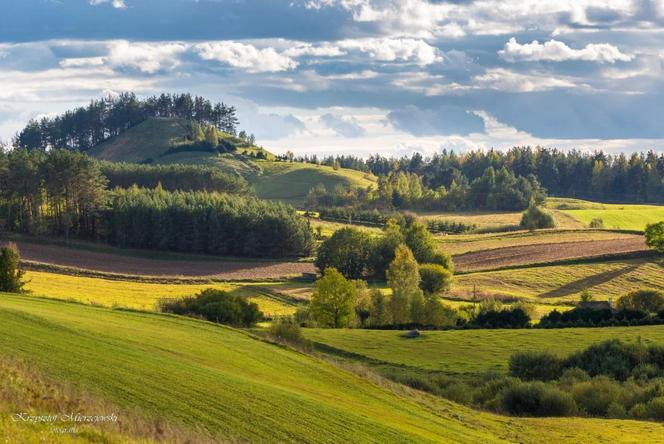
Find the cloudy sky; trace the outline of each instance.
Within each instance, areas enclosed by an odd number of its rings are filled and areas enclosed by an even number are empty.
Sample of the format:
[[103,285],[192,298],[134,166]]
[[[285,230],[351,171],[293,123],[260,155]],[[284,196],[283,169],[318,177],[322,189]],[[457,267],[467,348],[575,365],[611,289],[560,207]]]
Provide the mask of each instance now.
[[4,0],[0,2],[0,138],[6,141],[31,118],[56,113],[109,93],[133,91],[140,95],[186,91],[236,105],[244,129],[255,134],[259,142],[276,152],[291,149],[298,153],[407,154],[417,150],[428,155],[441,149],[502,148],[524,144],[613,151],[664,150],[664,0],[168,0]]

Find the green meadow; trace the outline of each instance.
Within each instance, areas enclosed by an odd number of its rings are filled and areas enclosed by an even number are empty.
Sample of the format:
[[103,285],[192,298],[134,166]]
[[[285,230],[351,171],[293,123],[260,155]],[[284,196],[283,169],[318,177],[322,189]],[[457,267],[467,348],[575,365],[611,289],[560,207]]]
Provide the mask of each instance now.
[[[120,407],[151,417],[161,417],[178,426],[202,429],[219,441],[283,442],[559,442],[564,439],[582,443],[611,442],[630,436],[641,442],[653,442],[661,438],[664,429],[661,424],[616,420],[604,421],[577,418],[551,419],[508,418],[472,410],[442,399],[395,385],[375,376],[362,377],[324,361],[256,338],[242,331],[191,319],[141,312],[122,311],[0,293],[0,354],[22,359],[44,374],[62,381],[74,382]],[[548,431],[545,437],[540,433],[544,427]]]
[[574,199],[555,198],[551,198],[546,201],[549,208],[554,208],[571,216],[587,225],[594,219],[602,219],[605,228],[643,231],[647,224],[657,223],[664,220],[664,206],[660,205],[605,204]]

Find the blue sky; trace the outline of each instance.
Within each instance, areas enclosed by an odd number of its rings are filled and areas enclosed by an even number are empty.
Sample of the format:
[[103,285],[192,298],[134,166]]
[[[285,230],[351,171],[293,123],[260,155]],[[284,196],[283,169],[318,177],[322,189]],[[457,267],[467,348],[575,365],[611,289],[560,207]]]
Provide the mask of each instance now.
[[443,149],[505,148],[525,144],[617,152],[664,148],[664,0],[168,0],[3,0],[0,4],[0,139],[6,141],[31,118],[61,112],[95,97],[130,90],[140,95],[187,91],[237,105],[243,129],[255,133],[259,142],[276,151],[291,149],[298,153],[408,154],[415,151],[430,154]]

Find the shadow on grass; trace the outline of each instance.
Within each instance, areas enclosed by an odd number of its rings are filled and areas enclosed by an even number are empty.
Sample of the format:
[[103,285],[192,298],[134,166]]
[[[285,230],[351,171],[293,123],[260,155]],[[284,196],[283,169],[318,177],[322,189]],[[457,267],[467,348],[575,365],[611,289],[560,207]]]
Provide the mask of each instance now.
[[597,273],[587,277],[570,282],[557,288],[541,294],[540,297],[545,298],[568,296],[581,291],[585,289],[605,283],[631,272],[639,268],[640,264],[625,264],[625,266],[619,269]]

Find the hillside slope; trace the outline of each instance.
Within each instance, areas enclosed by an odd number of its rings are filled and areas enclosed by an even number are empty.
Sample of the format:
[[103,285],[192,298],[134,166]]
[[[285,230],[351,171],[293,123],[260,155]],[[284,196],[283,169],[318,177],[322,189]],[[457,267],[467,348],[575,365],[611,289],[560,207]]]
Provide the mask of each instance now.
[[[219,133],[221,138],[226,142],[236,146],[236,152],[223,154],[186,149],[192,143],[186,139],[190,132],[190,123],[182,119],[149,119],[90,150],[89,154],[101,160],[132,163],[187,164],[207,165],[217,167],[225,172],[242,175],[255,187],[259,196],[266,199],[281,200],[300,206],[309,190],[320,183],[330,190],[339,185],[365,188],[375,183],[376,178],[358,171],[346,169],[334,169],[328,166],[288,162],[276,162],[273,154],[263,148],[247,144],[232,136],[224,133]],[[262,152],[265,160],[258,160],[253,158],[258,152]]]
[[68,381],[74,381],[124,408],[141,410],[189,426],[199,426],[222,439],[256,442],[580,442],[655,442],[661,438],[662,425],[629,421],[602,421],[583,419],[528,419],[506,418],[474,411],[421,393],[365,379],[308,356],[258,340],[240,331],[194,320],[162,315],[112,310],[0,293],[0,353],[25,359],[45,374]]

